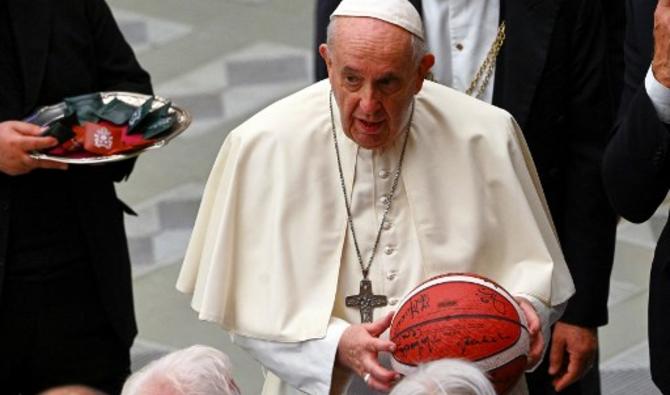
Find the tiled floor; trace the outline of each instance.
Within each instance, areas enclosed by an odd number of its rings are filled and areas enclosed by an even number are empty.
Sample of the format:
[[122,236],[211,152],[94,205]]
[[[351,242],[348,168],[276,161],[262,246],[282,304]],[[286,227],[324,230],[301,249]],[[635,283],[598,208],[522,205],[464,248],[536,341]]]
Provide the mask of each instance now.
[[[308,0],[167,0],[109,0],[122,29],[136,51],[143,65],[151,72],[157,93],[190,110],[194,116],[194,123],[185,134],[160,151],[148,153],[141,158],[131,179],[118,187],[122,198],[131,203],[140,215],[126,219],[133,263],[135,294],[140,333],[133,351],[133,367],[138,367],[171,350],[196,343],[208,344],[221,348],[230,355],[235,365],[235,373],[245,394],[260,394],[261,374],[259,366],[248,356],[230,344],[225,333],[214,325],[197,321],[195,313],[188,307],[188,298],[175,290],[174,285],[207,175],[226,133],[252,113],[274,100],[309,84],[312,71],[311,51],[313,2]],[[621,223],[610,300],[611,324],[601,330],[603,392],[608,394],[658,395],[649,378],[646,333],[646,311],[647,281],[653,246],[667,217],[665,208],[644,226]]]
[[660,395],[660,391],[655,388],[651,382],[648,360],[649,356],[648,348],[648,344],[646,341],[627,349],[616,356],[609,359],[601,366],[603,383],[603,394],[620,395],[639,394]]

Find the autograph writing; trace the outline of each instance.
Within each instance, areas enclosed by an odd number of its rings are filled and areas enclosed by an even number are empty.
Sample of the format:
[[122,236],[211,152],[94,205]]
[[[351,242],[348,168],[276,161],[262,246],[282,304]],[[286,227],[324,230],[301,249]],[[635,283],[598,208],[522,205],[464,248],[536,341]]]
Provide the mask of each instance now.
[[503,314],[506,312],[507,300],[496,291],[492,289],[484,287],[480,287],[477,291],[478,296],[480,297],[480,301],[485,304],[492,304],[493,307],[498,313]]
[[472,328],[459,326],[460,327],[443,328],[429,332],[416,330],[410,330],[404,333],[400,336],[404,341],[398,342],[402,344],[395,352],[403,356],[412,355],[417,356],[420,361],[422,356],[430,356],[435,357],[433,349],[440,350],[441,354],[439,357],[458,357],[466,355],[471,356],[476,354],[479,347],[499,344],[506,344],[514,337],[501,332],[486,334],[477,333],[478,329],[475,324]]
[[401,315],[396,318],[398,324],[396,325],[401,325],[405,320],[412,319],[418,316],[424,311],[430,309],[431,305],[429,296],[424,294],[412,300],[411,301],[408,307]]

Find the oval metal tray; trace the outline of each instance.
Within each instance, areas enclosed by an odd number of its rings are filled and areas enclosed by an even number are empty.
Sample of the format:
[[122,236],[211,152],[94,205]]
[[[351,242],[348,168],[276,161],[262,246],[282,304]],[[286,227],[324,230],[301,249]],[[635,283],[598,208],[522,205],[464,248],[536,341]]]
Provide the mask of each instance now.
[[[72,157],[51,155],[43,152],[37,152],[31,153],[31,158],[42,160],[49,160],[63,163],[74,164],[99,164],[119,161],[135,157],[147,151],[155,150],[164,146],[178,135],[187,129],[192,120],[191,115],[185,110],[178,107],[172,103],[168,114],[174,114],[175,118],[175,122],[170,131],[165,133],[152,144],[141,149],[112,155],[103,156]],[[24,121],[41,126],[46,126],[64,117],[66,108],[65,102],[41,108]],[[115,98],[137,107],[141,105],[152,96],[142,94],[126,92],[101,92],[101,97],[104,103],[108,103]],[[154,96],[154,102],[152,108],[157,108],[169,101],[159,96]]]

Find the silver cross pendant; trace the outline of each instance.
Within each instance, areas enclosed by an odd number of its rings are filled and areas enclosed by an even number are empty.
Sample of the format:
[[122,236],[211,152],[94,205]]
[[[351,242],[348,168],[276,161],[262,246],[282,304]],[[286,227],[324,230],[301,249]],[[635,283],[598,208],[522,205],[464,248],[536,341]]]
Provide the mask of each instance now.
[[360,309],[361,321],[363,323],[368,323],[373,321],[373,309],[376,308],[385,306],[388,304],[386,295],[373,295],[371,281],[367,279],[363,279],[360,283],[360,290],[358,295],[347,296],[345,300],[346,307],[352,307]]

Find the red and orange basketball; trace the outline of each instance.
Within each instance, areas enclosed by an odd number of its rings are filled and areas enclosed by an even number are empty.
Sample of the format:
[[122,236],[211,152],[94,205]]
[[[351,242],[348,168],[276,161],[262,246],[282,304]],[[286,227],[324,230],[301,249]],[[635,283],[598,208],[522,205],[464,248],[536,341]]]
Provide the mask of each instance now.
[[477,275],[467,274],[448,274],[431,278],[417,287],[404,298],[391,323],[390,338],[396,345],[393,364],[395,369],[401,373],[408,374],[419,364],[445,358],[456,358],[470,360],[487,373],[499,394],[504,394],[511,389],[524,372],[529,347],[529,336],[525,317],[519,305],[509,293],[492,281]]

